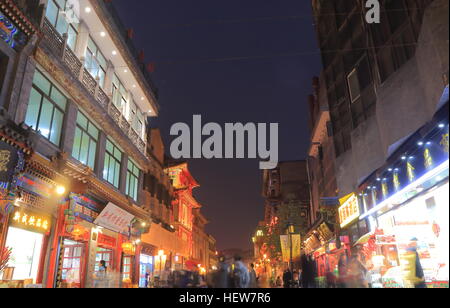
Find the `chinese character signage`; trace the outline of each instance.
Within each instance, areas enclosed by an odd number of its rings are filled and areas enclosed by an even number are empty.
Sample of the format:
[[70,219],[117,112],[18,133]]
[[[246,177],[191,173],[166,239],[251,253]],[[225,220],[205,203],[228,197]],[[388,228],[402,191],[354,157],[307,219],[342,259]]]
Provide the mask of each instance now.
[[350,197],[343,198],[343,200],[347,199],[346,201],[342,203],[342,205],[339,209],[339,215],[341,228],[343,228],[347,226],[354,221],[360,217],[360,215],[359,202],[357,197],[356,194],[351,194]]
[[10,226],[23,229],[34,232],[43,233],[49,233],[51,226],[51,217],[44,215],[35,213],[30,211],[17,208],[12,212],[10,220]]
[[99,226],[103,227],[116,232],[128,235],[131,222],[135,216],[122,209],[110,202],[106,207],[96,219],[94,223]]
[[289,262],[291,258],[291,240],[292,242],[292,259],[294,260],[298,259],[301,255],[301,235],[299,234],[295,234],[291,235],[281,235],[280,238],[282,250],[283,260],[285,262]]
[[323,244],[324,244],[333,238],[333,233],[327,223],[322,223],[324,224],[321,224],[317,230],[317,231],[319,234],[320,239]]

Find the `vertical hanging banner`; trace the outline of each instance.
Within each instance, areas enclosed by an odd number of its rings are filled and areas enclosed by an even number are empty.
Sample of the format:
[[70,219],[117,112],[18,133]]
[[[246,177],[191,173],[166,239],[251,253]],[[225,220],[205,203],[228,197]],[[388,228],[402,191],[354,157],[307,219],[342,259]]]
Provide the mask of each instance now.
[[292,235],[292,246],[293,260],[299,259],[301,255],[301,235],[299,234],[296,234]]
[[[291,258],[291,243],[290,236],[288,235],[281,235],[280,238],[282,251],[283,259],[284,262],[290,262]],[[301,235],[299,234],[293,234],[292,236],[291,234],[292,240],[292,259],[295,260],[301,257]]]
[[281,245],[282,251],[283,261],[285,262],[289,262],[290,260],[290,249],[289,236],[287,235],[281,235],[280,238]]

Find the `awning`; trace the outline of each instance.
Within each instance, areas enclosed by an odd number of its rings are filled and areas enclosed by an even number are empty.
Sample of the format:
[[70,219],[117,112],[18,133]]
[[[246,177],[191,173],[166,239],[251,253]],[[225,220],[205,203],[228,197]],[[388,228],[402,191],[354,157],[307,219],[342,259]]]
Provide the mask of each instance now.
[[187,260],[185,263],[185,267],[189,270],[194,270],[198,268],[199,263],[195,262],[197,261],[191,260]]

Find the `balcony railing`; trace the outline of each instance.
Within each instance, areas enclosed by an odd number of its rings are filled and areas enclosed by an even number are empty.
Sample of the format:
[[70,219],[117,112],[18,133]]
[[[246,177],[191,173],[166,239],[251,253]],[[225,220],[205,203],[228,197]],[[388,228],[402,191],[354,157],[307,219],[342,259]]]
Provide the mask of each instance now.
[[87,91],[91,94],[93,99],[97,101],[117,125],[123,131],[142,154],[146,155],[146,142],[131,128],[131,124],[123,117],[120,111],[112,102],[110,98],[100,87],[98,81],[84,68],[83,64],[67,45],[67,40],[60,35],[47,19],[44,19],[44,23],[42,29],[49,47],[56,56],[60,57],[62,61],[71,73],[80,81]]

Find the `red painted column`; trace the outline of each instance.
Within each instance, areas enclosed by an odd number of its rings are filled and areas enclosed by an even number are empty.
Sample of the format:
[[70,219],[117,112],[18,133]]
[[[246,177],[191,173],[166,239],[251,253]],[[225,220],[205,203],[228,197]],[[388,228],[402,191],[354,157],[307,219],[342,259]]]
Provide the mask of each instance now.
[[68,207],[68,203],[60,205],[58,209],[56,226],[53,238],[51,243],[50,261],[47,276],[47,281],[46,288],[53,288],[55,281],[55,275],[58,265],[58,258],[59,260],[58,251],[59,239],[63,236],[64,232],[64,228],[65,222],[64,212]]

